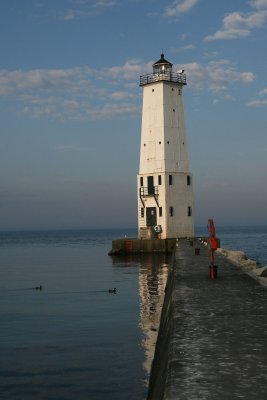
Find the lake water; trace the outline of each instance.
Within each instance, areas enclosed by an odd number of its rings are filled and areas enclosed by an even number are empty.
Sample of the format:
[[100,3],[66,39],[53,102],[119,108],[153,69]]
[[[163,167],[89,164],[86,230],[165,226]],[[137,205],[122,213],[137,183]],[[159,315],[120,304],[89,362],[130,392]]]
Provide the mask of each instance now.
[[[133,258],[115,260],[108,256],[112,238],[124,236],[133,232],[123,231],[16,232],[0,233],[0,398],[5,400],[56,399],[90,400],[117,399],[145,399],[150,365],[153,355],[167,275],[167,259],[160,257]],[[116,294],[108,292],[115,287],[117,290]],[[33,289],[42,285],[42,290]]]
[[[137,236],[134,230],[91,231],[0,232],[0,398],[6,400],[29,400],[33,399],[66,400],[114,400],[146,399],[150,366],[153,356],[168,269],[168,258],[148,256],[141,259],[134,257],[116,259],[108,256],[112,239],[126,236]],[[224,248],[244,251],[261,265],[267,265],[267,228],[263,227],[247,228],[217,228],[217,234]],[[197,228],[196,235],[207,235],[206,228]],[[116,286],[116,294],[108,292]],[[42,290],[34,289],[42,285]]]

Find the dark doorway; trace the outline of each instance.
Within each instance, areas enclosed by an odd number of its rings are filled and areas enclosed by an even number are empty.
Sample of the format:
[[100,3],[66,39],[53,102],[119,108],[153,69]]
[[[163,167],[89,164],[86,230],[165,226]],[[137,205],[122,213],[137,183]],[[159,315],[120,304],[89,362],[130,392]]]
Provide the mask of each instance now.
[[157,220],[156,207],[147,207],[146,210],[146,223],[147,227],[153,227],[157,225]]

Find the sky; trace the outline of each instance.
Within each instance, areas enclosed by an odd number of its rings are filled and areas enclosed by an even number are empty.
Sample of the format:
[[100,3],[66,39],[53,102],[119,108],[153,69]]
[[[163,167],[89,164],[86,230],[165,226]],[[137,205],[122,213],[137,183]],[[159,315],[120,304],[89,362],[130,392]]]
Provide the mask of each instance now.
[[159,59],[162,52],[173,65],[174,71],[184,67],[187,77],[187,85],[184,91],[185,115],[191,167],[193,175],[195,225],[204,226],[211,217],[217,225],[262,225],[267,223],[267,0],[164,0],[0,0],[0,230],[116,228],[137,226],[137,201],[136,176],[138,172],[141,123],[142,90],[139,86],[139,75],[152,73],[152,64]]

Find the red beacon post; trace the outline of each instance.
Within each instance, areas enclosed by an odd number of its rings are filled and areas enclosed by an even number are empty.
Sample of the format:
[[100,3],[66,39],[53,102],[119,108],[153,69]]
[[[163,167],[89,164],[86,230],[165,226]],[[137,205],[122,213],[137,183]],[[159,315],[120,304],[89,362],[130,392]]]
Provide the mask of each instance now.
[[219,241],[216,237],[215,227],[214,224],[213,219],[209,219],[208,222],[207,228],[209,232],[210,238],[209,236],[210,254],[210,277],[212,280],[216,278],[217,278],[217,266],[214,265],[214,251],[216,251],[219,246]]

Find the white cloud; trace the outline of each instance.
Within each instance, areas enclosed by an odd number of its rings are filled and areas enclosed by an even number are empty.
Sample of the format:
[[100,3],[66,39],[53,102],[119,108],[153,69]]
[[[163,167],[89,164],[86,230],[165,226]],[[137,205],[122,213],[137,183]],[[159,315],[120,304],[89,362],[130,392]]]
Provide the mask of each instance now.
[[189,45],[180,46],[176,48],[177,47],[171,47],[171,51],[174,53],[176,53],[190,50],[195,49],[196,46],[192,44],[187,44]]
[[79,109],[80,105],[78,101],[74,99],[70,100],[65,100],[63,104],[64,108],[71,112],[72,111],[77,111],[75,110]]
[[267,0],[252,0],[251,2],[250,0],[250,5],[254,8],[258,9],[267,8]]
[[247,104],[248,107],[257,107],[266,106],[267,104],[267,99],[264,98],[264,100],[262,97],[267,95],[267,88],[266,88],[262,90],[258,94],[260,98],[256,99],[253,100],[248,103]]
[[119,78],[128,80],[133,79],[133,77],[139,76],[141,74],[145,74],[148,72],[147,71],[151,70],[151,66],[152,62],[150,63],[145,64],[139,59],[131,59],[125,62],[125,64],[121,66],[116,66],[105,69],[106,74],[111,77],[116,78],[121,77]]
[[255,107],[266,106],[267,104],[267,100],[253,100],[248,103],[247,104],[248,107]]
[[79,86],[83,86],[81,80],[82,76],[89,75],[89,71],[85,68],[75,68],[71,69],[40,69],[24,71],[20,70],[11,71],[5,70],[0,70],[0,95],[22,92],[29,92],[38,89],[47,90],[45,91],[55,90],[60,91],[61,89],[66,90],[66,88],[73,88]]
[[[17,108],[20,113],[30,115],[34,118],[46,118],[62,120],[85,120],[89,118],[105,118],[109,117],[136,114],[136,100],[133,99],[138,98],[139,89],[138,87],[139,79],[139,75],[151,69],[151,65],[144,64],[139,60],[129,60],[123,65],[110,68],[97,69],[97,70],[86,67],[81,68],[79,67],[67,69],[40,69],[24,71],[20,70],[11,71],[5,70],[0,70],[0,97],[8,96],[17,100]],[[112,104],[102,105],[108,98],[112,100]],[[133,101],[134,106],[125,104],[126,101]],[[131,88],[121,91],[123,87],[131,86]]]
[[115,104],[111,103],[113,104],[106,104],[101,108],[92,108],[88,109],[88,113],[92,119],[104,119],[116,116],[117,117],[128,117],[132,115],[136,115],[139,113],[139,109],[136,105],[130,104]]
[[118,5],[118,2],[113,0],[82,0],[84,1],[77,0],[73,0],[71,1],[72,7],[66,9],[61,18],[67,21],[70,20],[77,18],[91,17],[96,15],[103,10],[108,9],[109,9]]
[[118,2],[117,1],[109,0],[97,0],[94,5],[94,8],[105,8],[112,7],[118,4]]
[[128,92],[114,92],[111,94],[111,98],[115,100],[120,100],[133,99],[135,97],[134,93]]
[[175,0],[172,4],[166,7],[164,11],[164,15],[167,17],[176,17],[180,15],[181,14],[188,12],[197,4],[199,0]]
[[234,12],[229,14],[224,17],[222,25],[222,29],[217,31],[212,35],[205,37],[206,41],[216,40],[229,39],[243,38],[249,36],[252,30],[256,28],[261,28],[266,23],[267,19],[267,11],[266,10],[262,11],[254,12],[251,13],[243,14],[239,12]]
[[[12,98],[18,112],[26,114],[36,118],[44,118],[63,120],[86,120],[92,118],[109,118],[136,115],[140,106],[141,92],[138,86],[140,75],[152,72],[152,62],[145,63],[141,60],[128,60],[122,65],[97,70],[87,67],[78,67],[67,69],[40,69],[24,71],[20,70],[10,71],[0,69],[0,96]],[[253,82],[255,76],[250,72],[241,72],[227,60],[220,60],[215,62],[211,61],[206,64],[201,64],[192,62],[182,66],[174,66],[174,71],[184,67],[189,77],[189,84],[193,89],[209,91],[224,99],[233,99],[231,95],[231,88],[234,83],[243,85]],[[265,90],[261,93],[265,94]]]
[[190,50],[195,48],[196,46],[192,44],[188,44],[188,45],[183,46],[182,45],[181,50]]
[[[222,98],[229,99],[233,99],[233,97],[228,93],[234,83],[245,84],[249,84],[253,82],[255,78],[254,74],[251,72],[241,72],[237,70],[228,60],[220,60],[218,61],[212,61],[205,65],[202,65],[198,63],[189,63],[182,66],[187,74],[190,78],[188,83],[194,88],[201,89],[205,89],[205,88],[214,93],[220,94]],[[175,67],[178,69],[178,66]]]
[[264,89],[259,92],[259,94],[260,96],[267,95],[267,88]]

